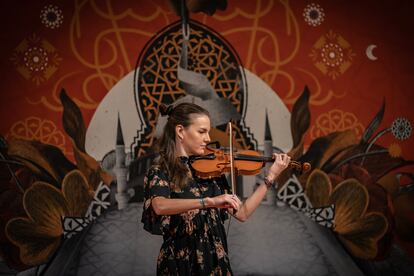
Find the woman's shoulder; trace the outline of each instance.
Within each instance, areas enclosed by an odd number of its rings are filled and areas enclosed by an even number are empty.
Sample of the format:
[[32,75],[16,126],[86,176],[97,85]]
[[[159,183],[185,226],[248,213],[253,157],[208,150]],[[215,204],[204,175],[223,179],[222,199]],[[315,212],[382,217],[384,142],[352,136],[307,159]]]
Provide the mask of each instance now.
[[148,172],[157,172],[162,170],[162,169],[160,165],[160,164],[155,163],[153,164],[148,168]]
[[164,179],[167,179],[167,174],[163,168],[158,164],[153,164],[148,170],[146,175],[147,175],[148,178],[154,178],[152,177],[157,176]]

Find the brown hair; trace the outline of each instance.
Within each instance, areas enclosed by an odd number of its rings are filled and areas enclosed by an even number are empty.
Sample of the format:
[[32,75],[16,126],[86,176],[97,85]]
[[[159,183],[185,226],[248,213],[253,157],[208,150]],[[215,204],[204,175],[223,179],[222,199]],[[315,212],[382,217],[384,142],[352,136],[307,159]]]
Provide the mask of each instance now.
[[198,105],[191,103],[181,103],[175,106],[171,105],[167,106],[163,104],[160,105],[160,110],[161,116],[168,116],[167,122],[164,128],[163,133],[156,143],[156,150],[160,153],[160,158],[158,163],[168,174],[170,181],[182,188],[187,185],[188,175],[188,169],[176,155],[176,136],[175,129],[177,125],[182,125],[185,129],[192,124],[191,114],[196,114],[210,116],[208,111]]

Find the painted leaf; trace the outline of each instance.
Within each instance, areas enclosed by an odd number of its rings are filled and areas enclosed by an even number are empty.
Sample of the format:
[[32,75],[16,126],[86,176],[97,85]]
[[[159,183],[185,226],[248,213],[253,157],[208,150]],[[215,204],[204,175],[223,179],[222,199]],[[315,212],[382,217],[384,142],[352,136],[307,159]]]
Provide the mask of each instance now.
[[[0,177],[0,225],[5,226],[8,222],[10,220],[14,218],[27,216],[23,207],[23,195],[20,189],[16,185],[15,180],[10,177],[10,172],[6,171],[6,177]],[[20,271],[28,268],[29,267],[21,262],[19,254],[19,248],[8,239],[6,235],[6,231],[5,227],[0,227],[0,254],[6,263],[8,267]],[[33,173],[26,168],[19,167],[15,173],[15,175],[21,186],[24,190],[30,187],[35,179]]]
[[368,205],[369,198],[368,193],[366,188],[355,179],[347,179],[335,187],[331,195],[330,200],[330,204],[335,204],[335,226],[334,231],[340,234],[347,233],[353,229],[353,223],[364,215],[367,209]]
[[61,182],[66,174],[77,167],[69,161],[63,154],[60,149],[52,145],[44,144],[40,142],[20,139],[14,139],[9,143],[8,154],[10,157],[20,161],[43,181],[50,183],[57,187],[60,187]]
[[79,108],[73,100],[67,95],[65,90],[62,89],[60,96],[64,111],[63,112],[63,126],[66,132],[72,139],[75,142],[76,146],[80,151],[85,152],[85,141],[86,131],[85,124],[81,112]]
[[404,194],[397,196],[394,200],[395,216],[396,232],[399,238],[404,241],[410,242],[414,242],[414,194],[410,193],[411,194]]
[[[370,152],[373,155],[367,155],[362,165],[368,172],[372,176],[373,182],[377,182],[380,178],[392,171],[407,166],[414,164],[414,160],[406,160],[400,157],[393,157],[389,154],[385,148],[379,145],[375,144],[371,147]],[[361,156],[352,160],[360,165],[361,160]]]
[[397,169],[414,164],[414,160],[406,160],[402,158],[392,158],[389,154],[383,153],[384,154],[377,155],[376,158],[372,157],[365,159],[364,166],[371,175],[374,181],[376,181],[388,173]]
[[20,248],[20,258],[26,265],[30,265],[32,266],[46,263],[59,246],[60,244],[60,237],[55,237],[48,235],[44,228],[30,220],[25,218],[17,218],[12,220],[7,224],[6,229],[7,234],[10,240]]
[[373,119],[365,130],[362,136],[360,143],[363,144],[367,143],[376,130],[378,126],[381,122],[382,121],[385,109],[385,98],[381,107],[381,108]]
[[305,192],[308,197],[314,208],[318,208],[323,207],[329,205],[329,197],[332,190],[332,186],[329,178],[327,174],[322,171],[318,169],[314,169],[307,180],[306,188]]
[[338,132],[334,132],[325,136],[319,137],[314,140],[313,141],[309,147],[309,148],[305,154],[301,157],[299,161],[305,161],[310,163],[312,167],[313,168],[317,168],[320,163],[321,159],[323,158],[325,153],[330,146],[330,144],[342,133]]
[[101,168],[99,163],[92,157],[86,153],[81,151],[75,147],[77,146],[73,144],[74,153],[77,165],[79,169],[83,174],[86,178],[90,190],[96,190],[101,180],[108,186],[113,182],[113,178],[110,174],[106,172]]
[[47,183],[37,181],[25,192],[23,200],[26,213],[31,220],[37,224],[43,227],[48,236],[58,237],[64,232],[61,224],[61,218],[68,214],[67,205],[63,195],[60,190]]
[[292,149],[299,145],[305,133],[308,129],[310,125],[310,113],[308,105],[310,94],[309,90],[307,86],[305,86],[304,90],[300,97],[296,101],[293,106],[292,110],[291,123],[291,131],[293,140],[293,144]]
[[327,160],[326,161],[322,167],[321,167],[324,172],[330,173],[336,169],[337,168],[345,164],[348,157],[352,156],[352,154],[362,153],[363,147],[359,144],[355,145],[351,145],[343,148],[334,154]]
[[67,174],[63,180],[62,189],[63,194],[67,203],[68,209],[68,216],[79,217],[83,217],[87,210],[93,197],[93,192],[89,189],[87,181],[83,174],[78,170],[74,170]]
[[347,164],[345,165],[340,167],[340,168],[335,174],[331,174],[329,175],[330,177],[337,176],[337,179],[333,178],[330,182],[340,181],[337,184],[347,179],[353,178],[357,180],[366,187],[368,186],[366,185],[373,185],[374,183],[371,176],[368,171],[364,168],[358,165],[352,164]]
[[63,123],[65,130],[72,139],[74,154],[79,169],[87,179],[87,183],[91,186],[91,189],[95,190],[102,179],[108,186],[112,181],[112,177],[106,172],[102,170],[99,164],[96,160],[86,153],[85,148],[85,136],[86,134],[84,121],[80,110],[76,103],[69,98],[64,89],[62,89],[60,96],[64,108],[63,119]]
[[320,159],[315,165],[315,169],[316,168],[324,167],[323,166],[330,158],[340,152],[344,149],[348,148],[353,145],[357,144],[357,138],[354,131],[352,130],[345,130],[347,131],[340,132],[337,134],[327,146]]
[[387,230],[388,226],[386,218],[382,214],[378,213],[368,213],[367,215],[357,220],[353,223],[349,225],[349,229],[347,232],[340,235],[339,238],[350,252],[354,256],[363,259],[373,259],[377,256],[378,252],[377,242],[380,240]]
[[0,151],[2,151],[2,150],[7,148],[7,142],[5,138],[1,135],[0,136]]
[[28,218],[21,217],[12,219],[6,224],[6,233],[9,240],[14,244],[20,248],[20,257],[23,262],[28,265],[37,265],[46,262],[56,250],[60,244],[61,238],[63,231],[61,222],[61,218],[68,213],[65,200],[61,192],[56,188],[50,184],[37,181],[31,187],[26,190],[23,199],[25,212]]
[[[335,157],[326,164],[323,168],[323,170],[331,173],[338,173],[341,167],[347,164],[355,164],[365,168],[372,178],[373,182],[377,182],[381,178],[393,170],[414,164],[414,160],[406,160],[400,157],[393,157],[388,153],[387,149],[377,144],[373,144],[369,152],[364,154],[364,152],[366,145],[357,144],[359,145],[351,146],[341,154]],[[363,157],[364,161],[362,162]]]
[[330,174],[330,179],[333,184],[337,181],[341,182],[345,179],[355,179],[365,187],[368,193],[369,197],[367,212],[374,212],[382,214],[387,219],[388,228],[386,232],[383,236],[377,243],[378,252],[374,259],[381,260],[387,257],[392,247],[394,223],[394,217],[391,210],[391,198],[387,191],[380,185],[374,182],[370,174],[365,168],[358,165],[346,164],[339,169],[338,174]]
[[400,186],[400,185],[395,173],[394,172],[390,172],[382,177],[378,180],[378,184],[380,185],[390,194],[391,198],[395,198],[397,196]]

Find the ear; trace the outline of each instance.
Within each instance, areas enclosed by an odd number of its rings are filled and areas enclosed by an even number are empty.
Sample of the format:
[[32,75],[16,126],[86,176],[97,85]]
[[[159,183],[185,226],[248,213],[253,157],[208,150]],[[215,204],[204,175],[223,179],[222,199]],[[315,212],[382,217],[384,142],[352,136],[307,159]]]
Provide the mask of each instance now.
[[182,140],[184,137],[184,126],[179,124],[177,125],[176,125],[175,129],[176,137],[180,140]]

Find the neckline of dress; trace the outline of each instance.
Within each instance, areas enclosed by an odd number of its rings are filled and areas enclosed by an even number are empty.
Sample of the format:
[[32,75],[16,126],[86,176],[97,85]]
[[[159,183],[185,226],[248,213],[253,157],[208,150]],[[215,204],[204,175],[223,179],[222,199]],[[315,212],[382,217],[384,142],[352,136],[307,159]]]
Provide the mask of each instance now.
[[188,156],[180,156],[178,157],[183,164],[189,165],[190,163],[190,157]]

